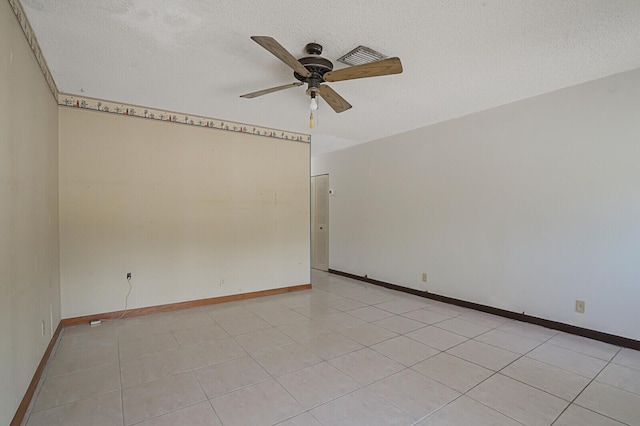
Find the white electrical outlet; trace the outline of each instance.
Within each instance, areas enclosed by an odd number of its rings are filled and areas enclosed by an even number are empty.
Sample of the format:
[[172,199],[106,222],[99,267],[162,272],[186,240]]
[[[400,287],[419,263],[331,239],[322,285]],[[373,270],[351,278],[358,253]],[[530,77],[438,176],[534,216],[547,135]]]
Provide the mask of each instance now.
[[584,313],[585,311],[585,301],[581,300],[576,300],[575,304],[575,308],[576,312],[580,313]]
[[45,323],[44,319],[41,323],[41,331],[43,338],[45,335]]
[[423,282],[427,282],[427,273],[425,272],[423,273],[422,274],[422,280]]

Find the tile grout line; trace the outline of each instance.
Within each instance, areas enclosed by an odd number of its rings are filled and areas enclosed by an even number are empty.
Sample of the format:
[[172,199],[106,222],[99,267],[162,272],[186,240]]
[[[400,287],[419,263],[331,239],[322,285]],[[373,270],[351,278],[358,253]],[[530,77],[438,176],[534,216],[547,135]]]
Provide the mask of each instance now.
[[[294,342],[275,347],[280,347],[295,343],[298,344],[317,357],[321,360],[320,362],[299,368],[289,372],[284,373],[278,376],[273,375],[265,369],[259,361],[254,358],[252,353],[248,353],[249,356],[269,374],[272,380],[276,382],[281,387],[305,410],[295,415],[281,421],[275,424],[280,424],[290,419],[301,415],[307,413],[317,420],[310,411],[316,408],[362,389],[367,386],[363,386],[345,372],[329,363],[330,360],[353,353],[368,347],[362,344],[363,348],[355,349],[354,350],[330,359],[325,359],[314,353],[299,341],[294,340]],[[308,409],[301,404],[278,380],[278,378],[296,372],[318,365],[324,363],[326,363],[337,370],[342,374],[350,378],[353,382],[357,384],[358,388],[348,392],[335,396],[330,399]],[[332,331],[328,334],[336,333],[350,340],[354,340],[336,330],[330,329]],[[322,326],[321,322],[309,317],[306,318],[317,323]],[[239,389],[227,392],[227,394],[237,391]],[[303,339],[305,340],[309,340],[323,336],[319,336],[309,339]],[[243,389],[254,385],[248,385],[240,389]],[[261,383],[270,379],[266,379],[257,383]],[[348,312],[341,311],[341,313],[346,313]],[[353,341],[356,343],[361,344],[359,342]],[[293,339],[290,335],[288,337]],[[255,354],[260,352],[254,352]],[[364,323],[368,324],[369,322]],[[265,350],[272,349],[270,348]]]
[[[195,370],[208,367],[209,366],[193,368],[187,359],[188,370],[178,372],[150,381],[141,383],[132,387],[145,385],[164,379],[177,376],[186,373],[191,373],[198,383],[205,397],[205,400],[195,402],[186,406],[177,408],[173,410],[159,414],[150,418],[141,420],[133,424],[131,426],[153,419],[158,418],[171,413],[202,403],[206,400],[210,404],[213,411],[219,420],[219,417],[206,394],[199,380],[195,374]],[[182,348],[185,347],[194,346],[192,345],[182,346],[177,340],[174,333],[182,330],[170,330],[165,334],[170,334],[176,342],[178,346],[174,348],[137,356],[130,359],[145,358],[143,357],[152,356],[159,353],[174,351],[182,353]],[[135,339],[125,341],[128,342],[145,338],[151,336],[147,336]],[[123,388],[120,392],[123,398]],[[212,319],[216,325],[217,324],[213,318]],[[124,421],[124,412],[123,414],[123,423]],[[124,410],[124,403],[123,408]]]
[[[183,409],[189,408],[194,406],[205,402],[205,400],[202,400],[204,401],[199,401],[192,404],[190,404],[186,406],[177,408],[167,412],[156,415],[155,416],[140,420],[135,422],[128,426],[134,426],[151,420],[156,419]],[[209,400],[207,399],[206,399],[207,402]],[[214,412],[215,414],[215,409]]]
[[34,411],[35,405],[38,398],[40,394],[45,381],[49,378],[48,375],[51,360],[53,360],[58,350],[61,341],[64,335],[64,327],[60,333],[48,360],[43,371],[42,376],[36,388],[36,392],[34,394],[25,414],[26,419],[23,419],[23,424],[27,424],[29,419],[34,412],[45,411],[43,410]]
[[[217,418],[220,420],[220,418],[212,404],[198,376],[195,372],[196,368],[195,368],[190,364],[189,360],[186,356],[182,351],[182,347],[175,336],[175,330],[172,330],[171,333],[175,340],[178,345],[178,351],[183,355],[187,362],[187,364],[191,369],[187,371],[193,376],[201,390],[204,396],[206,401],[208,402]],[[181,409],[187,408],[205,401],[200,401],[186,407],[182,407],[174,411]],[[215,325],[217,322],[206,313],[207,317],[210,317]]]
[[[495,372],[471,388],[464,392],[459,392],[456,390],[451,388],[445,384],[440,382],[425,375],[415,370],[411,367],[407,367],[407,369],[411,369],[412,371],[422,375],[427,378],[434,381],[456,392],[461,393],[456,398],[440,407],[429,414],[418,420],[414,425],[423,420],[429,417],[449,405],[463,396],[465,396],[483,405],[481,402],[477,401],[472,398],[468,397],[466,394],[470,391],[498,373],[497,371],[493,371]],[[470,337],[459,335],[468,339],[447,349],[441,352],[438,348],[433,348],[440,351],[440,352],[432,356],[425,359],[425,360],[433,357],[438,355],[442,353],[455,357],[462,360],[479,366],[486,369],[491,370],[483,366],[448,353],[447,351],[453,348],[463,344],[475,338],[468,338]],[[515,421],[520,424],[522,423],[495,409],[491,407],[484,405],[488,408],[502,415]],[[499,326],[486,331],[475,337],[477,337],[481,335],[489,332],[498,328]],[[520,359],[523,355],[518,358],[507,365],[507,366]],[[458,334],[448,330],[440,329],[454,334]],[[386,400],[391,403],[395,406],[392,401]],[[415,365],[424,361],[424,360],[414,364]],[[459,315],[456,316],[451,318],[457,318]],[[446,321],[447,320],[443,320],[439,322]],[[544,344],[545,342],[540,343]]]
[[[39,413],[57,408],[66,406],[74,404],[92,398],[109,394],[115,392],[119,391],[121,389],[115,389],[111,390],[98,393],[87,396],[82,396],[75,400],[64,403],[43,409],[31,412],[31,414]],[[115,365],[115,363],[106,365],[108,366]],[[104,366],[94,367],[97,368],[106,367]],[[90,369],[80,370],[81,371],[85,371]],[[58,377],[60,376],[55,376]]]
[[[493,328],[472,338],[468,338],[464,341],[445,350],[434,356],[444,353],[466,362],[473,364],[494,372],[490,375],[478,383],[465,391],[460,393],[458,397],[434,411],[428,415],[418,420],[414,425],[428,418],[460,398],[464,396],[481,405],[514,421],[519,424],[523,424],[523,423],[501,412],[494,408],[474,399],[467,395],[471,391],[497,374],[503,369],[514,363],[525,356],[528,353],[534,350],[548,341],[552,336],[527,352],[521,355],[497,371],[495,371],[471,361],[461,358],[453,354],[448,353],[447,351],[471,340],[473,340],[477,337],[497,329],[503,325],[498,326]],[[506,350],[506,349],[488,344],[489,345],[501,349]],[[431,379],[445,386],[445,384],[433,379]],[[514,353],[516,352],[508,351]],[[514,320],[507,322],[508,323]],[[423,373],[417,372],[421,374]],[[477,341],[483,343],[483,342]]]
[[22,420],[21,425],[28,425],[31,416],[34,412],[34,408],[43,386],[48,374],[49,369],[51,360],[55,357],[56,353],[64,335],[65,330],[63,327],[58,336],[48,360],[43,370],[42,375],[39,381],[28,407]]
[[575,405],[582,408],[586,409],[597,414],[605,417],[620,423],[628,426],[627,424],[619,420],[614,419],[590,409],[586,407],[583,407],[575,403],[575,402],[582,394],[596,379],[602,372],[606,367],[610,365],[612,360],[619,354],[622,349],[623,348],[619,347],[615,355],[613,355],[611,359],[600,370],[589,382],[573,399],[569,404],[552,423],[551,426],[553,426],[562,415],[571,405]]
[[[363,345],[359,342],[355,341],[356,343],[361,344],[364,348],[357,349],[342,355],[332,358],[329,360],[324,360],[321,362],[327,362],[331,366],[339,371],[354,381],[359,387],[351,391],[334,397],[329,400],[315,406],[305,411],[311,415],[315,418],[310,411],[321,406],[331,402],[337,399],[356,392],[370,386],[391,376],[399,373],[406,370],[410,370],[419,374],[419,373],[414,370],[413,371],[409,365],[409,367],[391,358],[386,355],[379,352],[370,347],[376,344],[386,341],[399,336],[403,336],[405,335],[397,332],[397,336],[392,337],[388,339],[384,339],[383,341],[377,342],[372,345]],[[403,367],[402,369],[398,371],[379,378],[370,383],[366,384],[367,385],[362,385],[358,382],[352,377],[350,375],[339,368],[333,365],[329,361],[332,359],[338,358],[367,348],[395,363],[397,363]],[[403,410],[394,403],[383,396],[382,397],[383,399],[404,413],[410,415]],[[345,335],[340,332],[344,330],[333,330],[334,333],[337,333],[346,338],[352,340],[350,337]],[[366,321],[365,324],[372,324],[374,321]],[[401,316],[401,314],[396,314],[389,312],[394,316]],[[373,305],[367,304],[368,307],[376,307]],[[346,329],[358,327],[359,326],[350,327],[344,328]],[[302,368],[294,371],[299,371],[307,367]],[[351,315],[355,318],[362,319]],[[276,377],[273,379],[277,381]],[[381,303],[386,303],[385,301]],[[381,307],[377,309],[382,309]],[[349,313],[345,311],[344,313]],[[438,354],[434,354],[434,356]],[[318,365],[319,364],[313,364]],[[417,308],[420,309],[422,308]],[[385,311],[388,312],[390,311]],[[412,311],[407,311],[410,312]],[[423,328],[425,327],[420,327]],[[288,374],[290,373],[285,373]]]
[[[349,394],[365,388],[383,380],[395,374],[398,374],[403,371],[408,370],[412,372],[416,373],[430,380],[432,380],[456,392],[460,393],[457,397],[440,407],[435,410],[429,414],[419,419],[413,423],[414,425],[439,411],[461,397],[467,393],[461,393],[443,383],[439,382],[438,381],[427,376],[411,368],[421,362],[438,355],[442,353],[446,353],[446,352],[428,345],[406,336],[407,333],[402,334],[398,333],[398,336],[404,336],[418,343],[421,343],[438,351],[439,352],[425,359],[416,363],[411,366],[406,366],[403,364],[398,362],[384,354],[381,353],[370,347],[371,345],[365,347],[375,351],[382,356],[394,362],[398,363],[404,367],[403,369],[399,371],[380,378],[373,382],[352,391],[347,394]],[[380,395],[383,399],[406,414],[409,415],[406,411],[399,407],[392,401],[388,399],[383,395]],[[464,341],[447,349],[448,350],[456,346],[460,345],[473,339],[466,336],[459,335],[468,339]],[[436,323],[459,317],[462,314],[458,314],[454,316],[437,322]],[[418,328],[418,330],[424,328],[431,326],[435,323],[431,324],[425,324],[425,327]],[[487,333],[493,330],[497,327],[489,329],[484,333]],[[402,316],[404,314],[395,314],[391,313],[395,316],[400,316],[406,318]],[[454,334],[458,334],[448,330],[440,329]],[[381,342],[375,343],[377,344],[392,339],[386,339]],[[499,413],[500,412],[490,407],[488,408]],[[427,308],[418,308],[415,310],[426,309]],[[320,406],[331,401],[328,401],[318,406]],[[348,374],[339,370],[344,374],[348,376]],[[408,313],[416,310],[411,311],[403,312]],[[494,375],[493,374],[490,376],[486,379]],[[337,397],[331,400],[337,399]],[[373,306],[372,304],[368,306]],[[348,395],[346,394],[341,396]],[[398,337],[396,336],[392,338]],[[521,424],[523,423],[517,422]],[[476,365],[478,364],[473,363]],[[507,417],[509,416],[504,415]],[[387,302],[382,302],[385,303]],[[378,308],[381,309],[383,308]],[[349,336],[344,336],[347,337]],[[485,368],[487,367],[482,367]]]
[[[623,348],[619,347],[616,353],[605,365],[591,380],[578,394],[572,401],[568,401],[553,394],[545,390],[506,375],[501,373],[504,369],[521,359],[536,349],[545,344],[548,343],[554,346],[559,347],[563,349],[596,359],[600,359],[587,354],[582,352],[576,351],[551,343],[550,341],[560,333],[558,332],[548,338],[544,341],[542,341],[536,346],[520,356],[500,369],[501,370],[496,371],[488,377],[480,382],[476,385],[465,392],[460,396],[465,395],[478,386],[497,374],[500,374],[513,380],[523,384],[534,389],[541,391],[549,395],[562,400],[568,402],[568,404],[558,416],[554,420],[552,423],[552,426],[561,416],[575,401],[584,391],[608,365],[612,363],[612,361],[615,357]],[[448,352],[451,349],[463,344],[480,336],[498,329],[502,326],[498,326],[478,335],[456,345],[455,345],[443,352],[462,360],[484,368],[487,368],[472,361],[466,360]],[[560,367],[538,360],[534,358],[530,358],[537,361],[555,368],[583,377],[582,375],[572,372]],[[500,412],[493,408],[485,405],[485,404],[472,398],[471,399],[495,411]],[[489,343],[485,343],[486,344],[500,349],[507,350],[494,345],[492,345]],[[499,413],[507,417],[512,418],[501,412]],[[620,422],[619,420],[612,419],[612,420]],[[475,340],[481,343],[484,343],[478,340]],[[444,331],[452,332],[448,330]],[[604,416],[608,418],[608,416]],[[512,419],[516,421],[518,420]],[[452,403],[453,401],[449,402]],[[511,334],[511,333],[505,332]]]
[[[301,402],[296,399],[294,395],[292,395],[286,387],[279,382],[275,376],[271,376],[271,380],[272,380],[276,383],[295,401],[303,408],[303,411],[280,421],[276,424],[276,425],[284,422],[292,418],[294,418],[305,413],[309,413],[311,416],[310,410],[316,407],[312,407],[311,409],[307,409],[303,406]],[[307,367],[311,367],[313,366],[321,364],[319,363],[311,365]],[[285,375],[291,373],[286,373],[284,374],[277,377],[281,377]],[[341,395],[337,397],[340,397],[344,395]],[[295,371],[299,371],[301,370],[297,370]],[[257,362],[256,360],[253,361]],[[269,372],[266,373],[270,374]],[[325,362],[324,359],[323,362]]]
[[118,359],[118,365],[120,394],[121,410],[122,421],[122,425],[125,426],[126,422],[125,423],[124,407],[125,409],[124,400],[124,390],[122,384],[122,369],[120,349],[120,341],[117,323],[116,324],[116,328],[115,332],[117,345]]
[[487,408],[493,412],[497,413],[519,424],[519,425],[526,426],[526,425],[519,421],[503,413],[476,400],[468,397],[465,393],[461,393],[458,397],[438,408],[432,412],[413,423],[412,426],[414,426],[423,421],[429,418],[447,407],[463,397],[469,398],[471,400]]
[[[523,358],[528,354],[532,352],[544,344],[548,343],[554,346],[596,359],[602,360],[601,359],[579,351],[577,351],[558,345],[552,343],[551,340],[555,337],[561,333],[557,331],[554,335],[541,342],[536,346],[527,352],[523,354],[521,354],[518,358],[506,365],[483,381],[483,382],[494,376],[494,375],[499,373],[506,368],[517,361]],[[622,349],[620,346],[616,352],[616,353],[607,363],[591,380],[578,394],[572,401],[569,401],[569,405],[562,411],[564,412],[579,396],[596,378],[612,361],[615,357]],[[553,394],[542,389],[536,387],[529,384],[505,375],[511,379],[533,388],[539,390],[557,398],[567,401]],[[534,358],[529,358],[534,360],[545,364],[582,377],[586,377],[579,374],[570,371],[560,367],[538,360]],[[467,342],[470,340],[474,340],[478,337],[485,334],[498,329],[501,326],[498,326],[486,332],[482,333],[477,336],[473,337],[468,340],[457,345],[455,347]],[[455,354],[449,354],[448,352],[444,351],[450,355],[456,357],[465,361],[470,362],[481,367],[486,368],[486,367],[480,365],[456,356]],[[507,350],[497,346],[486,343],[487,344],[500,349]],[[471,391],[473,388],[470,388],[467,392]],[[453,348],[446,349],[447,351]],[[478,386],[481,382],[477,385],[474,388]],[[485,342],[477,341],[483,343]],[[514,322],[515,320],[510,321]],[[553,421],[555,422],[557,419]]]
[[[541,343],[524,354],[523,354],[506,365],[499,370],[495,371],[489,376],[472,387],[463,393],[461,396],[463,395],[480,404],[510,419],[515,421],[520,424],[524,424],[523,423],[496,409],[487,405],[482,402],[475,399],[468,395],[468,393],[499,373],[501,371],[524,357],[529,353],[546,343],[555,336],[550,336],[547,340],[540,342]],[[519,382],[534,389],[538,389],[523,382],[518,381]],[[448,354],[454,357],[456,356],[452,354]],[[465,360],[464,361],[470,362],[472,361]],[[506,376],[504,376],[514,380],[516,380]],[[478,365],[478,364],[472,362],[473,364]],[[548,394],[548,392],[542,391]],[[458,357],[456,358],[463,359]],[[480,367],[487,368],[482,366]]]

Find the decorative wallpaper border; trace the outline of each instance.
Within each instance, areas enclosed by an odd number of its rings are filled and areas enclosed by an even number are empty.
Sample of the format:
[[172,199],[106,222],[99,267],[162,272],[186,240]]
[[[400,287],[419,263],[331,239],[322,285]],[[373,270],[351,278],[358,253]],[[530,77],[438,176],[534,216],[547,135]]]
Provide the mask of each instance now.
[[146,119],[169,122],[179,124],[227,131],[244,133],[300,142],[311,143],[311,135],[245,124],[230,121],[172,112],[151,108],[67,94],[59,93],[57,98],[58,104],[62,106],[79,108]]
[[109,113],[127,115],[136,117],[220,130],[245,133],[287,140],[310,143],[312,139],[310,135],[229,121],[166,111],[162,110],[79,96],[60,93],[50,72],[31,26],[24,12],[19,0],[8,0],[11,7],[20,25],[51,92],[59,105],[63,106],[80,108]]
[[51,92],[56,100],[58,97],[58,89],[47,65],[36,38],[32,28],[27,19],[21,4],[18,0],[9,0],[9,3],[18,21],[29,44],[37,62],[43,74]]

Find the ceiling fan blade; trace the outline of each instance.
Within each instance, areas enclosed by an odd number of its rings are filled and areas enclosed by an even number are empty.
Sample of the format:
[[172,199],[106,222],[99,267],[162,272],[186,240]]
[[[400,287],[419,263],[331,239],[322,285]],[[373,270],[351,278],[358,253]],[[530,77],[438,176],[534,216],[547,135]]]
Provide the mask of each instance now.
[[242,98],[253,98],[271,93],[283,90],[294,87],[300,86],[304,84],[303,82],[296,82],[294,83],[288,84],[258,91],[245,94],[240,96]]
[[272,37],[264,36],[253,36],[250,38],[260,45],[278,58],[303,77],[310,77],[311,73],[290,53]]
[[327,85],[321,84],[319,87],[319,92],[321,96],[332,108],[336,113],[341,113],[353,107],[349,103],[330,87]]
[[327,72],[323,77],[325,81],[332,82],[371,77],[389,75],[402,73],[403,69],[400,59],[395,57],[346,68],[334,71]]

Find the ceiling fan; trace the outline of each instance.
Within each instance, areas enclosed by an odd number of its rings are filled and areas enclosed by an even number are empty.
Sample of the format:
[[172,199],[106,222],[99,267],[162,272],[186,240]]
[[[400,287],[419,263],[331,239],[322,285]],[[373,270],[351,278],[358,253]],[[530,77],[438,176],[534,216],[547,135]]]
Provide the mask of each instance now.
[[250,38],[294,70],[294,77],[299,81],[292,83],[241,95],[242,98],[252,98],[302,85],[306,83],[308,87],[306,92],[311,98],[311,106],[312,113],[317,107],[317,95],[321,96],[337,114],[343,112],[353,107],[349,103],[330,87],[323,83],[402,73],[402,65],[400,59],[396,57],[384,59],[333,71],[333,63],[320,56],[322,52],[322,46],[316,43],[306,44],[305,51],[309,56],[297,59],[273,38],[266,36],[253,36]]

